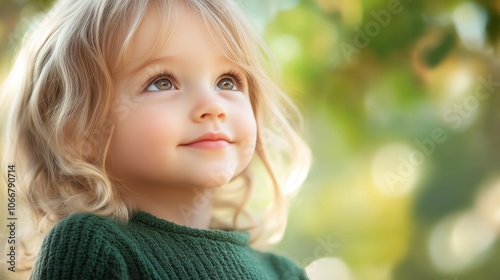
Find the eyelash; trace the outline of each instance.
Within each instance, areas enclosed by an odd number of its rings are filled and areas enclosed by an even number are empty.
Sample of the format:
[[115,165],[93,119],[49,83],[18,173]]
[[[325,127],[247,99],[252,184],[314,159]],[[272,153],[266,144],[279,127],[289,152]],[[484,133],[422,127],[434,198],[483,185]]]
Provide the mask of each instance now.
[[230,69],[230,70],[220,76],[221,78],[225,77],[229,77],[234,79],[235,85],[236,86],[238,90],[243,90],[243,85],[244,75],[240,72],[233,69]]
[[148,87],[156,81],[162,78],[166,78],[170,80],[171,80],[173,86],[177,86],[177,81],[173,75],[173,74],[165,70],[162,70],[162,71],[155,75],[146,82],[142,88],[142,92],[149,92],[147,89]]
[[[162,71],[155,75],[146,82],[142,88],[142,92],[148,92],[147,88],[153,83],[158,80],[162,78],[166,78],[171,80],[173,86],[177,87],[178,83],[176,79],[173,74],[165,70],[162,70]],[[228,77],[233,79],[238,90],[243,90],[243,85],[244,75],[240,72],[233,69],[231,69],[219,76],[221,77],[217,80],[218,82],[221,78]]]

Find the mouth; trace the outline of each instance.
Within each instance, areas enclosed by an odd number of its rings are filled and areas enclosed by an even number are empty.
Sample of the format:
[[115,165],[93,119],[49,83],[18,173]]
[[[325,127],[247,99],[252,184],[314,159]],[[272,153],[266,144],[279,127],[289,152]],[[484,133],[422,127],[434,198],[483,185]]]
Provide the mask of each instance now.
[[228,147],[232,143],[228,136],[221,132],[210,132],[204,134],[197,138],[189,142],[179,145],[184,147],[202,149],[222,149]]

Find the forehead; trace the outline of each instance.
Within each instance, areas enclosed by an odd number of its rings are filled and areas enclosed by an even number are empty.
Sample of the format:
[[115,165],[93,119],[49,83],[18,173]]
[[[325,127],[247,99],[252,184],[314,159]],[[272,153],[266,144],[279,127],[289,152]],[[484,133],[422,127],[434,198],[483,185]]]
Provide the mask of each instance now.
[[150,61],[154,60],[159,57],[180,57],[189,55],[196,56],[208,55],[229,60],[228,53],[230,52],[227,45],[222,39],[216,29],[207,21],[202,13],[181,3],[178,2],[170,7],[157,9],[159,8],[151,5],[144,15],[127,49],[127,63],[120,70],[125,74],[133,72],[139,69]]

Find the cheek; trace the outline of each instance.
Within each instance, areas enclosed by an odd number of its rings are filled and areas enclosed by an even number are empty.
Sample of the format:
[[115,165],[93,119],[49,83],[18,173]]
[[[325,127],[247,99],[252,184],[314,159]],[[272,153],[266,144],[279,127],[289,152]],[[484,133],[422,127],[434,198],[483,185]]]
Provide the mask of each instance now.
[[257,134],[257,126],[254,114],[250,104],[241,110],[235,123],[236,128],[240,139],[240,152],[239,150],[240,159],[245,162],[251,159],[255,151],[256,142]]
[[179,130],[177,126],[180,125],[171,116],[157,110],[144,108],[136,110],[125,119],[120,121],[117,125],[114,138],[112,143],[115,153],[121,153],[116,155],[123,160],[129,160],[140,161],[140,159],[147,160],[151,160],[154,155],[170,146],[178,139],[177,134]]
[[257,126],[256,121],[251,105],[249,104],[245,109],[245,113],[242,117],[243,119],[241,120],[245,125],[242,126],[242,129],[244,129],[244,133],[247,135],[247,139],[252,142],[252,140],[255,144],[257,133]]

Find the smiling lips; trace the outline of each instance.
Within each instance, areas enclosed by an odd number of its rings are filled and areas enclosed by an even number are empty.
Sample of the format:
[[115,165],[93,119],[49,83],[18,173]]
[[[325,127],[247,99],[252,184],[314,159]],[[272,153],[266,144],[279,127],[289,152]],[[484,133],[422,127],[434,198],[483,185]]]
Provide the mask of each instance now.
[[209,132],[211,133],[206,133],[190,142],[185,144],[181,144],[181,146],[192,148],[205,149],[221,149],[230,146],[231,142],[226,134],[219,132]]

